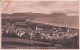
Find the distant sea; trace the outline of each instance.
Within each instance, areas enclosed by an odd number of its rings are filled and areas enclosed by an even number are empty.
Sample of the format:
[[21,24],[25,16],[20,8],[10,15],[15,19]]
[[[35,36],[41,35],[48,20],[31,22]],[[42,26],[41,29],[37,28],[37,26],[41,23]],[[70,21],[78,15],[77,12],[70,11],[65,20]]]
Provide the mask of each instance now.
[[32,22],[39,23],[41,23],[51,25],[64,27],[72,28],[79,29],[79,24],[77,19],[76,21],[74,20],[75,21],[68,19],[60,19],[48,18],[37,18],[33,20],[32,21]]

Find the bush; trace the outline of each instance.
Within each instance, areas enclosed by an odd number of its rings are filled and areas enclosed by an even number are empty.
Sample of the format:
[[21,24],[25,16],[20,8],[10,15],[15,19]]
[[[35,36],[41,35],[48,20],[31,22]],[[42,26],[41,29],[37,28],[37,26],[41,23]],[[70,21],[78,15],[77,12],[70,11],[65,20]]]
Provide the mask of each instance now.
[[79,36],[74,36],[74,37],[67,39],[69,38],[65,38],[61,41],[61,45],[65,47],[66,48],[71,48],[78,49],[79,47]]

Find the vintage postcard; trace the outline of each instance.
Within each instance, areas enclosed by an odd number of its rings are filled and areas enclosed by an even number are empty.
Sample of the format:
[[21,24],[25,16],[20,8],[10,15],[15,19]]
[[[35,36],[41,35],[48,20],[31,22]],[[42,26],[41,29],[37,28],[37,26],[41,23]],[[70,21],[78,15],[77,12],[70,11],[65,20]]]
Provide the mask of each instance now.
[[22,1],[18,0],[17,1],[15,0],[2,0],[1,3],[1,19],[0,17],[1,21],[1,49],[38,49],[43,50],[43,49],[47,50],[52,49],[52,50],[54,49],[58,50],[56,49],[73,49],[71,50],[75,49],[75,50],[79,49],[79,1],[64,1],[66,0],[62,1],[57,0],[59,1],[53,0],[49,1],[49,0],[44,1],[40,0],[36,1],[32,0],[33,1],[26,0],[28,1],[24,0],[20,0]]

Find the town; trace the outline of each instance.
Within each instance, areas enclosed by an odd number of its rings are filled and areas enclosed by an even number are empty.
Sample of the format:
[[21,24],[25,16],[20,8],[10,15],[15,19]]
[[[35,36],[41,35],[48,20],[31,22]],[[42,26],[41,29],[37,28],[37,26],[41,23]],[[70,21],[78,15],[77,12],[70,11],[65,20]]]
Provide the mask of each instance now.
[[51,40],[57,38],[63,37],[68,36],[66,37],[71,37],[79,35],[79,30],[77,29],[68,28],[64,27],[60,27],[48,25],[43,24],[39,25],[41,24],[39,22],[38,25],[36,23],[28,22],[16,22],[12,24],[11,23],[7,23],[4,25],[2,25],[2,36],[8,36],[4,34],[12,34],[13,38],[14,37],[16,36],[13,36],[14,33],[15,35],[21,38],[28,39],[36,40],[43,41],[44,39],[47,40]]
[[[19,40],[18,39],[31,40],[36,42],[34,43],[39,42],[40,42],[43,44],[45,43],[42,43],[42,42],[49,43],[51,44],[49,45],[47,45],[47,47],[51,47],[54,48],[52,47],[60,48],[56,46],[59,46],[63,48],[65,47],[66,48],[79,48],[79,44],[78,46],[79,42],[79,29],[65,27],[61,26],[63,27],[59,26],[51,25],[42,23],[38,23],[32,22],[33,18],[33,17],[24,16],[23,15],[25,15],[23,14],[21,17],[20,15],[16,14],[18,15],[13,15],[13,18],[12,16],[11,18],[12,15],[8,14],[4,15],[3,13],[2,17],[3,15],[2,20],[2,26],[1,30],[2,34],[2,43],[3,47],[5,44],[3,43],[7,43],[6,44],[8,43],[3,40],[6,39],[6,41],[10,39],[11,37],[11,39],[15,38],[14,41],[15,43],[15,39]],[[27,44],[29,43],[27,40],[28,43],[25,45],[30,46],[34,46],[32,44],[30,45]],[[42,45],[39,45],[40,43],[36,44],[35,45],[35,46],[39,46],[39,47]],[[10,42],[11,44],[11,45],[14,43],[11,43],[12,41]],[[22,16],[24,17],[24,20],[22,17]],[[42,46],[46,47],[45,45]],[[17,41],[19,42],[21,41]],[[26,40],[25,42],[26,44]]]

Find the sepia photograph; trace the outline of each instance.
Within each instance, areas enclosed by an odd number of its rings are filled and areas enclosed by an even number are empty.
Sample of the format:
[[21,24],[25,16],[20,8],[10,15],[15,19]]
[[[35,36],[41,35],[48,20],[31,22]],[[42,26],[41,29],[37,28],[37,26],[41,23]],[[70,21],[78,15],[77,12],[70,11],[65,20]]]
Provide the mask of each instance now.
[[10,1],[4,0],[6,1],[2,1],[1,5],[2,9],[1,18],[1,49],[79,49],[79,1]]

